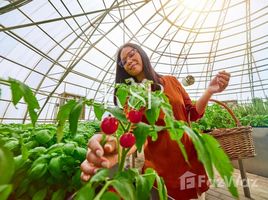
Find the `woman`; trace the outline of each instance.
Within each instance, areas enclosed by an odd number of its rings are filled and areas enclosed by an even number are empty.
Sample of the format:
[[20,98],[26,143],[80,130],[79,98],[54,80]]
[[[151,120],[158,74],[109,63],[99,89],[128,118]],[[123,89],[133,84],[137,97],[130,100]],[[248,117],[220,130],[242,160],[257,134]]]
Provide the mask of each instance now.
[[[189,114],[192,122],[202,117],[209,99],[215,93],[221,92],[227,87],[230,78],[230,74],[224,71],[220,72],[213,78],[208,87],[198,101],[193,105],[189,96],[174,76],[162,76],[156,73],[152,67],[147,55],[140,46],[128,42],[119,49],[117,58],[116,83],[122,83],[126,79],[132,77],[136,82],[140,82],[145,78],[154,81],[153,90],[157,90],[158,83],[162,85],[165,93],[168,98],[173,109],[174,117],[178,120],[187,121]],[[168,191],[168,195],[176,199],[188,199],[197,198],[209,188],[206,174],[203,165],[198,161],[196,152],[193,145],[188,136],[184,134],[182,141],[186,149],[190,165],[186,163],[178,146],[177,142],[171,140],[167,131],[161,131],[158,135],[158,140],[154,142],[149,138],[144,149],[145,161],[143,169],[150,167],[155,169],[164,180]],[[82,163],[81,168],[82,172],[81,176],[82,180],[87,181],[95,173],[97,169],[102,167],[109,168],[113,166],[117,163],[116,140],[112,137],[108,137],[108,141],[103,149],[100,144],[101,138],[101,134],[95,134],[90,140],[88,144],[88,151],[86,160]],[[164,125],[163,114],[160,115],[156,125]],[[131,152],[136,150],[132,147]]]

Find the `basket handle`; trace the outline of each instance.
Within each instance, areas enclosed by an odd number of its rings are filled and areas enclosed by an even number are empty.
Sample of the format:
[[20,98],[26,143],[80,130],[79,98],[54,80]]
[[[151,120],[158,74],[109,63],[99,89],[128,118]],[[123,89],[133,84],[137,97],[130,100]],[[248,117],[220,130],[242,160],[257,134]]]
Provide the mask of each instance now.
[[238,127],[242,126],[240,122],[236,116],[235,115],[233,111],[224,103],[218,100],[213,99],[209,99],[209,101],[211,101],[217,103],[226,109],[234,120],[236,124]]
[[[209,99],[209,101],[217,103],[226,109],[233,119],[238,127],[242,126],[240,122],[236,116],[235,115],[233,111],[224,103],[218,100],[213,99]],[[190,113],[190,111],[188,114],[188,123],[191,128]]]

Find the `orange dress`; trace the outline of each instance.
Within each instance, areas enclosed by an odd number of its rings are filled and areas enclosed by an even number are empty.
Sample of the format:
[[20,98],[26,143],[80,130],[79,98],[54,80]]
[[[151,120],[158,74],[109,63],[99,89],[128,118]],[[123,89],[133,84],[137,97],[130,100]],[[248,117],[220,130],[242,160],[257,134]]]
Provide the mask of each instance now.
[[[197,155],[193,145],[189,137],[185,133],[182,138],[182,142],[186,149],[190,165],[186,163],[180,150],[177,142],[171,140],[167,131],[162,131],[158,133],[158,139],[154,142],[148,137],[148,145],[144,148],[145,161],[143,169],[144,170],[149,167],[155,169],[164,180],[168,191],[168,195],[177,200],[184,200],[193,198],[197,198],[197,195],[209,189],[208,179],[202,163],[198,161]],[[172,76],[164,76],[160,79],[164,89],[165,94],[168,98],[173,109],[174,117],[178,120],[187,121],[188,112],[190,112],[191,122],[203,117],[197,113],[196,109],[188,95],[176,78]],[[164,125],[164,113],[160,112],[160,115],[156,125]]]

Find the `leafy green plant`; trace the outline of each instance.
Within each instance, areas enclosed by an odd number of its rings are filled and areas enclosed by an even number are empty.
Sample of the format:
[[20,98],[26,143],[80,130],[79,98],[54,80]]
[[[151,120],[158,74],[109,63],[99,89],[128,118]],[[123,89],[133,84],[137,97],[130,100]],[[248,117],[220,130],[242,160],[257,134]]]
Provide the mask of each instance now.
[[245,126],[260,127],[268,127],[268,115],[250,115],[240,118],[240,120],[241,124]]
[[[253,99],[251,103],[234,105],[230,107],[233,111],[236,116],[243,126],[264,127],[268,127],[268,101],[264,101],[261,99],[257,98]],[[204,116],[197,122],[192,122],[192,127],[193,127],[205,132],[213,129],[220,128],[233,128],[237,126],[229,113],[224,108],[217,104],[213,104],[207,107]]]
[[[13,153],[15,166],[15,171],[11,182],[13,187],[9,199],[32,199],[36,195],[45,194],[46,198],[44,199],[54,199],[51,197],[59,195],[63,198],[69,196],[83,186],[80,180],[80,165],[85,158],[87,149],[87,141],[94,133],[96,131],[94,127],[99,126],[99,122],[87,122],[78,124],[79,127],[75,136],[68,134],[69,126],[64,126],[65,134],[61,142],[57,144],[56,132],[57,128],[55,124],[37,124],[34,129],[31,124],[0,124],[0,140],[4,143],[4,147]],[[4,173],[1,169],[1,174],[5,174]]]
[[224,108],[217,104],[212,104],[206,108],[204,116],[197,122],[193,122],[192,125],[192,127],[196,128],[202,131],[206,131],[211,130],[217,128],[232,128],[236,126],[236,125],[230,114]]
[[254,98],[251,103],[244,104],[240,104],[236,106],[233,108],[234,112],[239,119],[242,125],[247,126],[249,125],[255,127],[268,127],[268,102],[266,98],[266,101],[265,101],[259,98]]
[[6,200],[12,191],[12,184],[10,184],[11,179],[14,173],[14,169],[15,169],[13,156],[11,152],[8,149],[3,146],[2,141],[0,141],[0,170],[1,174],[0,181],[0,196],[1,200]]

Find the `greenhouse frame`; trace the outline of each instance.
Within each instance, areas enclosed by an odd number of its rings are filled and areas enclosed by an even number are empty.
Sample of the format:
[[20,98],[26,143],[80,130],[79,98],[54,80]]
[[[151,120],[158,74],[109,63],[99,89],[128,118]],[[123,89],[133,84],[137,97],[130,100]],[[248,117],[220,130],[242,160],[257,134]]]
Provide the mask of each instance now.
[[[178,143],[184,159],[188,160],[181,133],[189,136],[198,155],[198,159],[204,166],[211,183],[204,199],[268,199],[268,158],[267,153],[268,147],[268,0],[92,0],[49,0],[45,1],[23,0],[1,0],[0,5],[0,163],[0,176],[8,171],[7,175],[0,177],[0,199],[127,199],[173,199],[168,186],[167,193],[163,192],[167,182],[155,175],[155,191],[150,194],[141,195],[139,189],[146,192],[145,185],[138,186],[138,181],[149,181],[140,174],[133,186],[123,181],[125,189],[133,191],[128,193],[121,186],[113,185],[114,193],[105,191],[106,184],[113,184],[118,180],[110,181],[97,177],[95,181],[86,183],[80,180],[81,171],[80,166],[91,151],[87,140],[105,130],[102,124],[107,118],[116,117],[119,122],[119,127],[116,133],[117,141],[128,131],[134,137],[138,151],[129,157],[124,158],[130,149],[119,153],[119,161],[126,159],[126,165],[119,163],[119,170],[129,169],[143,170],[145,140],[139,131],[143,132],[152,140],[157,140],[161,131],[168,129],[170,133],[169,137]],[[137,79],[131,79],[130,83],[120,85],[115,81],[122,59],[122,46],[127,43],[135,44],[147,54],[153,70],[162,77],[174,77],[196,106],[219,73],[230,73],[230,78],[221,92],[215,92],[207,103],[205,113],[199,121],[191,122],[190,110],[185,119],[178,119],[172,115],[169,118],[169,103],[163,95],[167,92],[161,87],[161,92],[158,96],[154,89],[144,92],[150,81],[137,84]],[[140,126],[130,120],[127,102],[133,109],[141,109],[148,122],[142,121]],[[125,56],[124,69],[131,58],[141,51],[136,49],[132,56],[129,51]],[[157,120],[163,111],[166,117],[164,125],[159,125]],[[233,157],[230,152],[250,151]],[[213,130],[218,130],[226,135],[213,135]],[[214,178],[226,184],[213,185]],[[230,182],[223,177],[234,178],[235,186]],[[38,156],[47,161],[41,165]],[[242,146],[237,148],[232,142],[233,140]],[[231,140],[229,135],[240,134]],[[115,105],[115,94],[120,104]],[[101,186],[93,186],[102,181]],[[221,138],[226,136],[226,142]],[[37,173],[37,166],[41,167]]]

